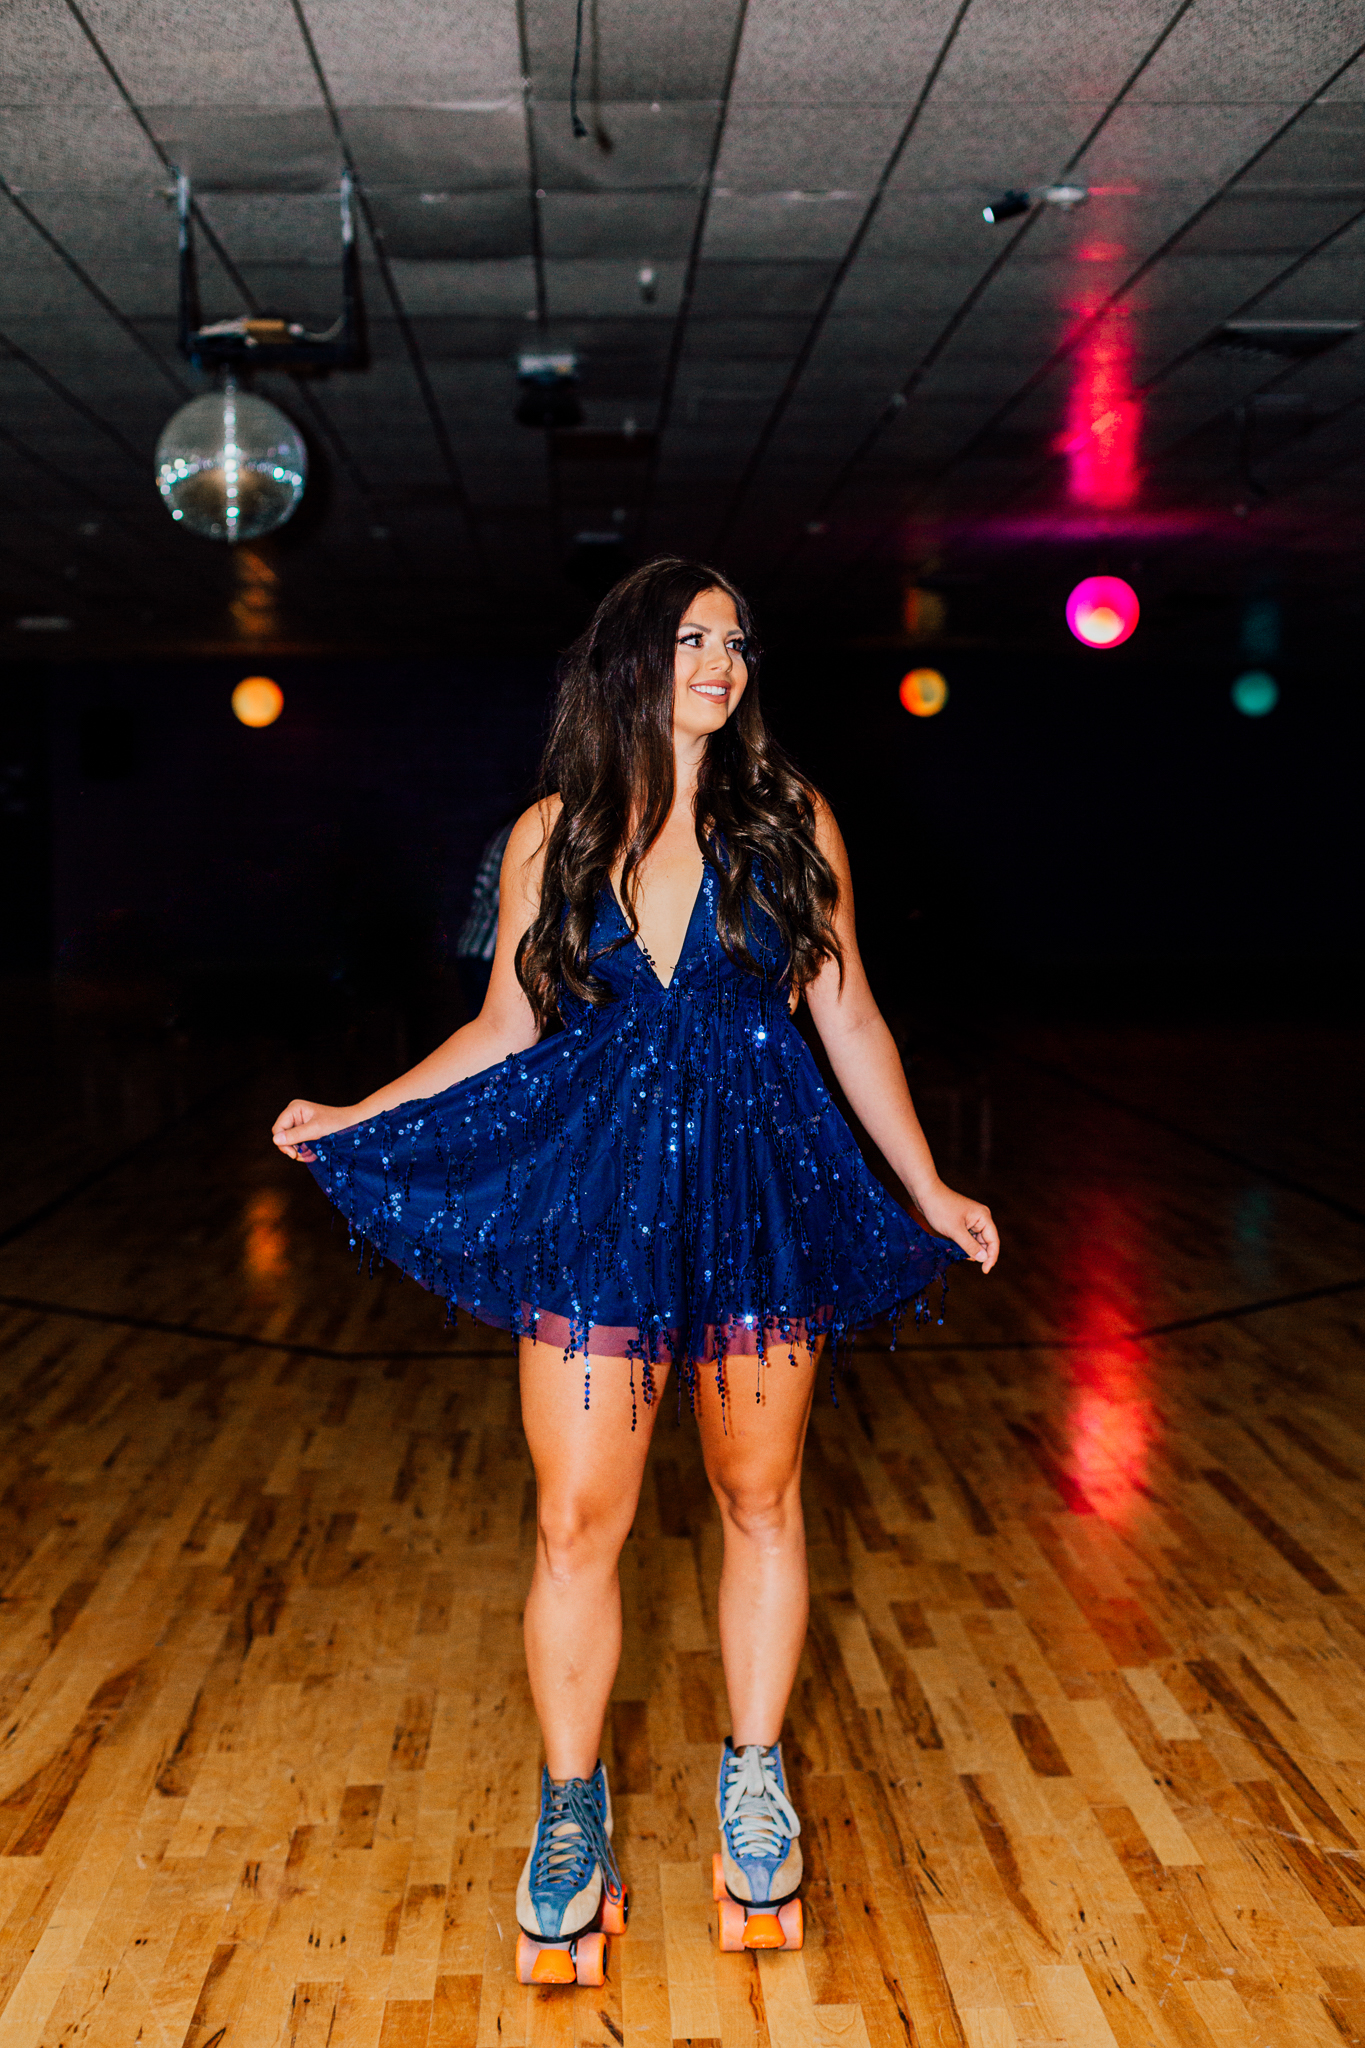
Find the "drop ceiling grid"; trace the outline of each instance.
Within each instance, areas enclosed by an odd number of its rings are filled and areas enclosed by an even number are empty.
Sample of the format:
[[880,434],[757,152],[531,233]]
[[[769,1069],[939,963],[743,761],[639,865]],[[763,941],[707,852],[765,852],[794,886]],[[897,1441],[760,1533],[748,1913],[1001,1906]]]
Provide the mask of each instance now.
[[131,7],[123,0],[83,0],[82,11],[137,104],[211,108],[312,107],[319,103],[318,90],[287,0],[233,0],[229,24],[219,0],[139,0]]
[[[953,9],[751,0],[659,480],[732,481],[763,424],[902,120],[942,42]],[[1001,247],[979,218],[980,199],[1011,177],[1052,177],[1173,10],[1155,3],[1102,11],[1068,0],[1028,8],[972,0],[886,202],[754,482],[762,518],[782,499],[788,519],[816,500]],[[542,444],[514,423],[508,357],[533,330],[534,278],[522,238],[529,183],[513,5],[489,0],[433,17],[413,0],[378,13],[370,0],[309,0],[308,19],[360,164],[399,250],[395,273],[476,495],[498,489],[499,466],[543,490]],[[1067,338],[1080,307],[1113,288],[1255,150],[1362,33],[1359,2],[1313,15],[1198,0],[1085,158],[1082,175],[1144,188],[1042,220],[985,295],[850,494],[958,458],[977,469],[971,439]],[[640,0],[588,0],[590,68],[585,109],[613,146],[568,137],[566,97],[573,0],[533,0],[530,13],[537,136],[542,149],[552,338],[583,349],[589,425],[650,424],[737,10],[733,0],[706,0],[679,69],[676,26]],[[209,0],[128,8],[92,0],[90,20],[163,138],[203,152],[203,205],[261,298],[319,315],[336,304],[335,150],[287,0],[248,0],[228,48]],[[0,168],[29,184],[34,208],[105,290],[171,354],[174,268],[164,172],[63,6],[34,0],[15,77],[24,103],[0,144]],[[1351,201],[1308,196],[1361,137],[1360,84],[1346,82],[1256,168],[1261,182],[1307,189],[1257,228],[1267,246],[1248,250],[1229,202],[1129,293],[1134,372],[1158,367],[1273,277],[1292,252],[1349,215]],[[133,438],[154,434],[168,407],[155,370],[13,215],[0,224],[0,302],[20,339]],[[371,264],[366,285],[378,379],[369,404],[352,405],[346,378],[319,392],[358,461],[384,483],[440,481],[439,462]],[[73,464],[95,432],[10,364],[6,387]],[[1064,420],[1075,368],[1064,362],[1008,415],[1021,432],[1046,433]],[[1308,265],[1273,294],[1275,305],[1330,306],[1349,284],[1354,243],[1334,268]],[[239,309],[205,251],[206,296],[216,313]],[[1202,384],[1160,412],[1198,425]],[[638,267],[649,260],[659,273],[654,307],[639,300]],[[95,465],[116,484],[122,456],[106,445]]]

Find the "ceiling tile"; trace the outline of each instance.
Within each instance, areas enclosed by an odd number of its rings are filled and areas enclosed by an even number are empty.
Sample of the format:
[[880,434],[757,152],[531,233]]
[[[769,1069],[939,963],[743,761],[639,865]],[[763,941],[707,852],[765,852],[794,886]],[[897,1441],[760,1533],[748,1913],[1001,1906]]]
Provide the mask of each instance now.
[[202,214],[238,262],[317,263],[339,271],[342,249],[340,208],[335,193],[288,194],[215,192],[202,195]]
[[370,187],[389,185],[435,191],[470,191],[524,186],[529,178],[525,112],[518,98],[473,109],[446,109],[422,107],[357,107],[344,110],[344,129],[360,175]]
[[1365,185],[1354,198],[1315,198],[1308,189],[1293,197],[1236,188],[1183,237],[1178,250],[1184,261],[1204,253],[1266,252],[1295,257],[1346,224],[1365,204]]
[[867,209],[866,195],[853,192],[815,192],[795,191],[747,194],[718,191],[714,197],[707,222],[703,256],[713,261],[842,258]]
[[1294,110],[1289,106],[1227,104],[1198,106],[1126,104],[1117,110],[1077,168],[1077,177],[1090,184],[1134,183],[1144,190],[1177,184],[1199,192],[1211,191],[1240,169]]
[[532,253],[532,225],[529,195],[523,190],[483,192],[397,191],[389,187],[370,194],[374,215],[391,258],[443,261],[486,259],[502,261]]
[[1341,0],[1327,7],[1307,0],[1203,0],[1180,22],[1135,86],[1133,99],[1167,105],[1201,105],[1208,102],[1269,103],[1292,102],[1313,92],[1365,39],[1365,9],[1360,0]]
[[433,7],[427,0],[386,0],[378,7],[370,0],[307,0],[307,19],[334,97],[340,105],[466,108],[473,102],[520,97],[521,73],[515,9],[509,0],[461,0],[458,6]]
[[870,190],[882,170],[904,124],[905,110],[896,106],[759,106],[733,105],[729,111],[716,174],[717,185],[741,193],[804,189],[812,191]]
[[134,99],[140,103],[219,106],[317,106],[320,96],[293,14],[283,0],[233,0],[230,34],[216,0],[111,0],[86,0],[83,12]]
[[911,109],[956,12],[955,0],[924,0],[914,8],[899,0],[860,0],[856,6],[834,6],[826,0],[749,0],[733,92],[736,106],[870,104]]
[[37,106],[113,108],[119,104],[116,87],[63,0],[24,0],[24,4],[7,9],[4,22],[4,74],[3,97],[6,109]]
[[654,302],[646,307],[642,302],[637,263],[597,260],[547,261],[545,266],[547,299],[551,318],[626,317],[636,314],[658,320],[677,311],[685,266],[679,262],[655,264]]
[[[587,0],[580,91],[585,120],[590,124],[596,102],[692,100],[718,97],[724,82],[740,0],[689,0],[685,16],[646,0]],[[575,0],[526,0],[526,21],[531,73],[539,100],[567,101],[573,60]]]
[[814,312],[827,289],[835,267],[829,262],[767,262],[705,262],[698,266],[693,303],[697,315],[785,314]]
[[121,104],[111,109],[75,106],[5,109],[0,124],[0,168],[9,182],[21,190],[67,186],[86,188],[155,190],[166,185],[168,175],[145,136]]
[[737,359],[790,358],[802,344],[808,331],[808,322],[802,319],[782,316],[762,318],[739,311],[701,315],[694,304],[686,335],[686,357],[698,360],[712,358]]
[[672,191],[660,193],[548,193],[541,206],[543,244],[547,257],[566,259],[575,257],[635,259],[637,266],[689,255],[701,199],[691,192]]
[[611,102],[582,110],[588,137],[578,139],[572,132],[569,102],[536,98],[531,109],[540,185],[551,191],[661,190],[675,187],[700,188],[708,168],[719,110],[715,101]]
[[[481,316],[508,314],[521,316],[521,325],[514,330],[520,337],[526,325],[526,314],[534,313],[536,302],[534,265],[529,257],[493,259],[459,260],[394,261],[391,268],[405,309],[414,315],[447,317],[458,315]],[[376,315],[386,310],[381,296],[372,294]],[[512,330],[498,328],[499,338]]]
[[[412,311],[411,301],[419,277],[410,278],[402,266],[394,266],[421,351],[429,366],[475,358],[508,361],[525,342],[530,322],[525,315],[533,306],[533,269],[528,263],[520,273],[527,289],[507,292],[508,299],[517,301],[513,312],[500,314],[426,315]],[[435,266],[423,265],[418,275],[424,279],[434,272]],[[381,323],[371,316],[371,336]],[[494,267],[480,264],[480,271]]]
[[892,178],[891,191],[960,194],[964,217],[970,211],[979,223],[982,204],[1010,188],[1033,190],[1053,181],[1090,130],[1099,109],[1069,104],[1059,99],[1042,98],[1023,104],[1005,101],[978,102],[967,116],[961,106],[935,96],[926,108]]
[[1121,7],[1098,7],[1081,0],[1031,0],[1023,7],[1016,0],[973,0],[933,90],[935,103],[975,109],[995,102],[1055,102],[1083,110],[1086,128],[1115,95],[1154,42],[1173,12],[1172,0],[1133,0]]
[[324,108],[264,109],[152,106],[143,111],[171,160],[190,174],[196,192],[318,192],[336,189],[343,164],[342,154]]

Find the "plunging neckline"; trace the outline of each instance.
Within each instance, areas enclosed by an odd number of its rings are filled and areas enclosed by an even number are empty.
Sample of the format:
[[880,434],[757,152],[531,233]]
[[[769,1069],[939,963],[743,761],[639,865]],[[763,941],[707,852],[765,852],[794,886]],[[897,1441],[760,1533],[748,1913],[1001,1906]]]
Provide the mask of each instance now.
[[631,932],[629,922],[613,881],[609,878],[607,884],[613,904],[638,956],[661,992],[667,992],[673,985],[687,952],[699,905],[704,895],[708,865],[704,859],[702,869],[676,961],[668,982],[662,979],[650,954],[637,932]]

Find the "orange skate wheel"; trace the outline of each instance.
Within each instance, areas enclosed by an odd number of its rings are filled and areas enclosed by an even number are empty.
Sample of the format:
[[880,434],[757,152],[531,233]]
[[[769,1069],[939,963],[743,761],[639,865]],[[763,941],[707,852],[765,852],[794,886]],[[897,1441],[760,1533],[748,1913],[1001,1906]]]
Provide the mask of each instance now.
[[629,1892],[623,1889],[619,1895],[614,1896],[608,1891],[604,1891],[601,1912],[601,1925],[604,1932],[609,1935],[620,1936],[626,1933],[629,1914]]
[[600,1931],[581,1935],[574,1945],[572,1972],[580,1986],[599,1987],[605,1984],[605,1960],[606,1938]]
[[724,1870],[722,1853],[718,1851],[713,1853],[712,1866],[712,1900],[718,1903],[724,1901],[729,1895],[724,1876]]
[[798,1950],[803,1947],[804,1939],[803,1908],[800,1898],[793,1898],[784,1903],[778,1910],[777,1918],[785,1938],[784,1946],[789,1950]]
[[738,1902],[727,1897],[720,1902],[718,1921],[719,1946],[722,1952],[742,1952],[745,1947],[745,1908]]

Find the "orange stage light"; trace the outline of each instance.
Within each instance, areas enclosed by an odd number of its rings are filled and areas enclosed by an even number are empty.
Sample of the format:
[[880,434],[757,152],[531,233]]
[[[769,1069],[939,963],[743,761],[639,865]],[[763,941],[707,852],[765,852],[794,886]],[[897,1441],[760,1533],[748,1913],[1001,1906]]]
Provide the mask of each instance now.
[[930,717],[941,711],[946,703],[948,691],[945,679],[938,671],[928,668],[919,668],[906,673],[899,687],[900,701],[906,710],[917,717]]
[[233,691],[231,701],[233,713],[242,724],[258,729],[270,725],[280,716],[284,705],[283,693],[276,682],[266,677],[252,676],[242,680]]

